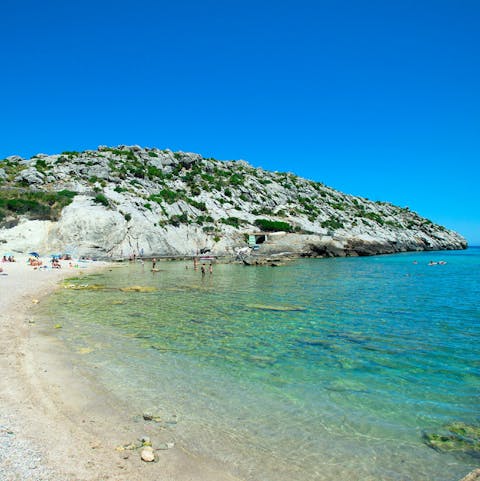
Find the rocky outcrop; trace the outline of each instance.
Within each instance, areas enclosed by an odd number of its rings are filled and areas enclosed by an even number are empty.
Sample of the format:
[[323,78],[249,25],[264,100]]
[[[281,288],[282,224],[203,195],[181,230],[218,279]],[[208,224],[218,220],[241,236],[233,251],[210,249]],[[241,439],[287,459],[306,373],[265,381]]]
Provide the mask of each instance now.
[[306,256],[358,256],[416,250],[461,249],[467,244],[460,235],[433,223],[408,209],[383,202],[375,202],[341,193],[320,183],[301,178],[291,173],[271,172],[252,167],[246,161],[220,161],[191,153],[127,146],[110,147],[100,146],[97,150],[49,155],[39,154],[28,161],[14,155],[0,162],[0,199],[9,200],[0,204],[0,241],[5,250],[22,251],[35,249],[43,252],[66,251],[99,258],[128,256],[133,253],[148,255],[191,255],[202,249],[209,249],[218,255],[234,255],[237,250],[245,246],[248,235],[255,235],[260,245],[258,252],[268,256],[284,253]]
[[479,468],[472,471],[459,481],[479,481],[480,479],[480,468]]

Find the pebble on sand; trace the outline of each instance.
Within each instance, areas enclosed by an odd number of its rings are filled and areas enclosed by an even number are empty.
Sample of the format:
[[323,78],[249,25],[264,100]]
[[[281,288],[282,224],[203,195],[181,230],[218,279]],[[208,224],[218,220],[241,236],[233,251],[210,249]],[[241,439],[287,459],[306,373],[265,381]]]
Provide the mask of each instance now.
[[155,454],[153,449],[151,446],[147,446],[143,448],[141,452],[141,459],[146,462],[151,462],[155,461]]

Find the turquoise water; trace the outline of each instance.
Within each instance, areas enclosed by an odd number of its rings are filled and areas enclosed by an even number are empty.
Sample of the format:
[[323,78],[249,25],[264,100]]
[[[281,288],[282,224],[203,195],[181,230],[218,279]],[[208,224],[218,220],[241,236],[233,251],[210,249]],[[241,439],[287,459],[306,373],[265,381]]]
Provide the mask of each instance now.
[[[480,248],[465,251],[414,253],[364,258],[301,260],[284,267],[246,267],[238,265],[215,265],[213,274],[204,276],[179,262],[160,263],[161,272],[151,273],[147,265],[127,265],[73,283],[78,284],[100,284],[108,289],[90,290],[63,290],[52,296],[44,308],[45,322],[62,323],[63,329],[54,331],[88,368],[95,366],[95,377],[110,391],[130,403],[135,412],[154,411],[167,418],[178,417],[171,434],[192,451],[216,459],[245,479],[259,481],[300,481],[340,479],[365,480],[457,480],[480,463],[470,455],[437,453],[422,442],[422,432],[437,432],[454,420],[480,425],[480,352]],[[137,285],[155,287],[154,292],[122,292],[116,288]],[[428,266],[429,261],[445,260],[448,264]],[[51,321],[46,320],[51,312],[56,313]]]

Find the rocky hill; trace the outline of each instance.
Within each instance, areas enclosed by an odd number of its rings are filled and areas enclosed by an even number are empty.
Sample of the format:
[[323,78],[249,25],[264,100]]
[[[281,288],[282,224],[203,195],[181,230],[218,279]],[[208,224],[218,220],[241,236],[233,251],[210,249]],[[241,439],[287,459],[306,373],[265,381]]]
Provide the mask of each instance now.
[[216,255],[229,255],[246,246],[248,235],[255,235],[260,246],[258,253],[288,252],[308,256],[366,255],[416,250],[464,249],[467,241],[458,234],[433,223],[408,209],[345,194],[319,183],[301,178],[291,173],[272,172],[253,167],[244,161],[221,161],[196,154],[130,146],[107,147],[101,146],[96,150],[49,155],[39,154],[28,160],[13,155],[0,162],[0,251],[27,252],[34,249],[45,253],[70,251],[76,255],[117,258],[142,253],[146,255],[191,255],[202,249],[211,249]]

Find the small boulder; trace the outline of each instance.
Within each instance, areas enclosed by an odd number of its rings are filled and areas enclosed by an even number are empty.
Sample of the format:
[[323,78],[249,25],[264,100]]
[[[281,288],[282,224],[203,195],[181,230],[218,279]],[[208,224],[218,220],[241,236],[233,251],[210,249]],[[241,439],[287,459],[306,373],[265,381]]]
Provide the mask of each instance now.
[[143,448],[141,452],[141,459],[146,462],[151,462],[155,461],[155,454],[153,449],[151,446],[147,446]]
[[471,472],[459,481],[479,481],[480,479],[480,468],[478,468]]
[[160,423],[162,420],[161,416],[149,413],[143,413],[143,419],[146,421],[151,421],[155,422]]
[[42,184],[44,181],[45,175],[32,167],[24,170],[19,173],[15,178],[15,182],[25,182],[29,184]]
[[21,156],[15,155],[10,156],[6,157],[6,160],[12,162],[20,162],[24,160]]

